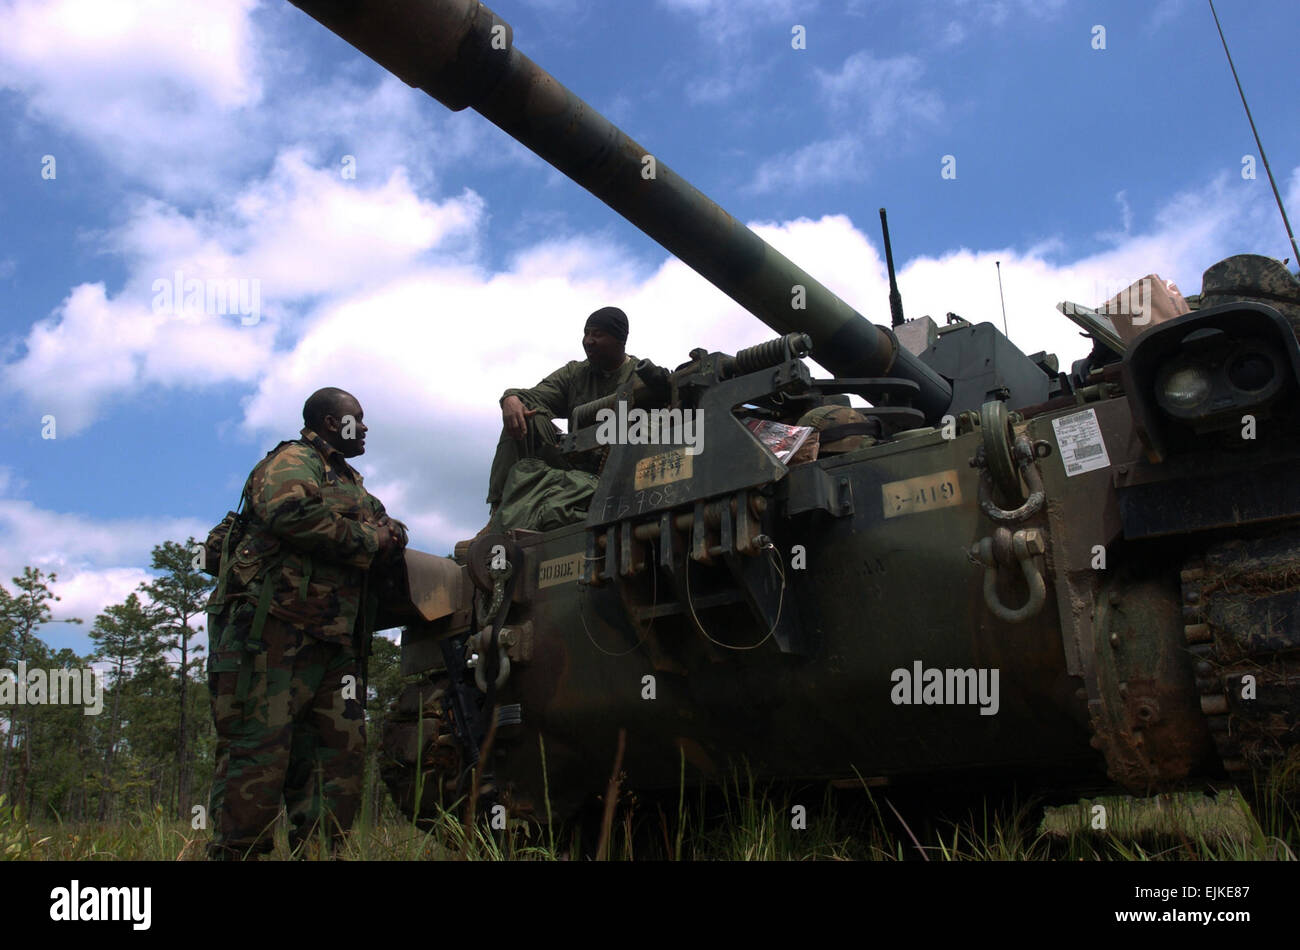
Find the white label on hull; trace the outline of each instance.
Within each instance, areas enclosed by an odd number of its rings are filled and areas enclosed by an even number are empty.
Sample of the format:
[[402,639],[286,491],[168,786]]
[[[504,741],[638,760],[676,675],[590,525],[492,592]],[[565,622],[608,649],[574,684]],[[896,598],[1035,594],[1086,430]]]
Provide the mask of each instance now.
[[1091,408],[1085,411],[1051,420],[1066,474],[1070,477],[1103,468],[1108,468],[1111,464],[1097,419],[1095,409]]

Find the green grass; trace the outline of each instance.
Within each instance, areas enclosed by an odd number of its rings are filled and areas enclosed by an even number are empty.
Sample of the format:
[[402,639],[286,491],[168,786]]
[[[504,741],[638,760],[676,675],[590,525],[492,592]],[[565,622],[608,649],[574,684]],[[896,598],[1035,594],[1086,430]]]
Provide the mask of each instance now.
[[[919,859],[918,843],[930,861],[1045,860],[1093,861],[1172,860],[1294,860],[1299,852],[1296,813],[1282,796],[1268,797],[1262,823],[1236,793],[1223,793],[1215,800],[1193,791],[1154,799],[1100,798],[1049,810],[1040,826],[1028,828],[1030,809],[1011,814],[983,811],[960,822],[937,822],[928,834],[902,828],[885,796],[864,791],[854,797],[827,789],[820,795],[757,785],[751,775],[737,775],[709,795],[681,788],[663,799],[644,799],[625,791],[620,797],[608,851],[612,860],[724,860],[767,861]],[[437,819],[418,828],[400,817],[385,799],[378,822],[359,821],[338,857],[354,861],[499,860],[583,860],[596,849],[592,833],[577,825],[558,828],[512,819],[504,830],[490,830],[484,817],[467,829],[459,806],[439,811]],[[0,857],[11,860],[202,860],[209,833],[155,810],[110,823],[30,823],[0,800]],[[283,825],[277,829],[273,859],[291,859]],[[1097,804],[1105,807],[1106,829],[1093,828]],[[305,857],[311,861],[328,857],[326,850],[314,845]]]

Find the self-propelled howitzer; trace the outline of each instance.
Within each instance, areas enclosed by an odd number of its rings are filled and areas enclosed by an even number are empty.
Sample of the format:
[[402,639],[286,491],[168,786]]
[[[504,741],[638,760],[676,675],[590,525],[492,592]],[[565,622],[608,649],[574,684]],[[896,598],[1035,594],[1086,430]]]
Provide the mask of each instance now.
[[[717,779],[742,759],[760,776],[873,785],[900,793],[929,788],[998,794],[1015,785],[1059,799],[1116,788],[1141,794],[1199,782],[1250,785],[1263,766],[1294,753],[1300,646],[1300,493],[1291,474],[1300,462],[1300,349],[1284,314],[1300,285],[1259,260],[1238,262],[1230,293],[1212,294],[1210,269],[1199,307],[1121,344],[1098,328],[1093,356],[1063,374],[1048,354],[1024,355],[990,324],[910,322],[895,332],[871,324],[516,50],[509,25],[475,0],[293,0],[298,6],[403,79],[454,109],[472,107],[625,216],[782,335],[733,355],[697,350],[671,374],[646,365],[608,406],[583,409],[565,451],[609,451],[585,521],[563,527],[484,534],[452,561],[411,552],[387,621],[404,620],[403,671],[428,675],[403,695],[385,737],[390,787],[408,811],[459,792],[490,733],[492,786],[515,808],[543,815],[543,787],[557,816],[604,785],[621,729],[627,733],[625,773],[639,787],[677,787],[683,758],[693,778]],[[855,451],[794,466],[755,437],[755,423],[792,422],[811,404],[851,392],[865,398],[869,437]],[[705,435],[699,452],[625,432],[610,445],[595,424],[598,408],[692,414]],[[815,381],[802,358],[810,354],[836,378]]]

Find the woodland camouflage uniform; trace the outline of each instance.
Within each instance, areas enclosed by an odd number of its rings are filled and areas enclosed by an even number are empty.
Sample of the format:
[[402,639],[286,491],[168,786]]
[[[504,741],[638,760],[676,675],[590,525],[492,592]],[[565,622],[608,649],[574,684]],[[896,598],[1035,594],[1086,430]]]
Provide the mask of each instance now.
[[1260,255],[1242,254],[1222,260],[1204,271],[1202,293],[1194,301],[1200,309],[1233,302],[1248,301],[1264,303],[1279,311],[1290,323],[1295,332],[1300,336],[1300,282],[1280,261]]
[[627,355],[623,363],[615,370],[603,372],[592,366],[588,360],[570,362],[545,378],[531,389],[508,389],[503,393],[500,402],[513,395],[518,397],[528,409],[540,410],[538,415],[527,419],[528,432],[524,440],[516,440],[503,430],[492,464],[489,485],[488,504],[495,507],[500,503],[509,470],[521,457],[546,456],[547,448],[557,445],[559,434],[551,419],[558,417],[569,417],[576,406],[614,393],[633,373],[638,361],[636,357]]
[[[334,841],[350,827],[359,805],[364,755],[363,665],[378,601],[367,588],[367,573],[379,550],[379,525],[388,522],[406,539],[399,522],[389,522],[383,505],[363,488],[363,478],[318,433],[304,427],[300,441],[283,443],[254,468],[245,487],[245,501],[252,518],[226,569],[229,573],[209,604],[211,641],[208,669],[213,714],[218,740],[210,809],[215,834],[209,853],[218,858],[270,852],[272,828],[283,798],[290,821],[290,843],[296,848],[310,837],[323,812]],[[263,615],[260,636],[254,636],[259,610]]]

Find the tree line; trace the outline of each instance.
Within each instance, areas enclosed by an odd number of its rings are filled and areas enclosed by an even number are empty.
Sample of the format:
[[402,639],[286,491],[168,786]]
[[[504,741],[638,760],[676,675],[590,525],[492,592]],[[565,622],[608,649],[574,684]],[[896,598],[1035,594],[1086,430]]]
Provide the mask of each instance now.
[[[194,638],[204,632],[205,607],[216,581],[194,567],[195,538],[182,543],[167,541],[153,548],[151,566],[156,576],[95,617],[88,634],[94,648],[84,656],[68,648],[53,650],[36,631],[49,622],[84,623],[80,618],[54,616],[56,575],[28,566],[9,588],[0,582],[0,678],[11,678],[0,686],[0,798],[31,819],[57,821],[113,821],[155,809],[189,821],[193,804],[206,805],[214,764],[215,747],[203,648]],[[366,778],[374,808],[380,801],[377,761],[382,712],[401,689],[400,649],[388,638],[376,635],[370,661]],[[97,714],[87,715],[88,696],[79,704],[53,702],[52,680],[93,668],[101,671]],[[15,681],[19,671],[68,671],[47,677],[44,697],[17,694]]]

